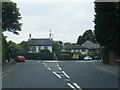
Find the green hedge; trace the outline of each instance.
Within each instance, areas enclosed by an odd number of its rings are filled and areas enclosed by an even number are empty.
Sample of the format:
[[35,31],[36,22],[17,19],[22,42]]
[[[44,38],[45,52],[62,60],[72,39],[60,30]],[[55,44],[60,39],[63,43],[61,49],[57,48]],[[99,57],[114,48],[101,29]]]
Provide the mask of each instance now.
[[60,54],[62,55],[58,56],[58,60],[71,60],[72,58],[72,56],[68,54]]
[[54,54],[52,53],[50,53],[46,52],[48,53],[42,52],[38,53],[27,53],[22,56],[25,56],[26,59],[31,60],[53,60],[54,58]]

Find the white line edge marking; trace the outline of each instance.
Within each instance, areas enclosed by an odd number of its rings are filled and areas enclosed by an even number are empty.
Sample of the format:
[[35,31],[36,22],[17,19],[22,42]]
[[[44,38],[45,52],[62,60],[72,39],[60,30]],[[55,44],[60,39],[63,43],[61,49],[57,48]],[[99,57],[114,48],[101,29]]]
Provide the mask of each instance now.
[[46,67],[50,70],[52,70],[48,67]]
[[71,78],[63,71],[62,71],[64,75],[68,78]]
[[60,76],[55,72],[53,71],[54,74],[60,78],[62,77]]
[[47,67],[46,63],[45,66]]
[[68,83],[66,84],[72,88],[72,89],[77,90],[72,84]]
[[61,70],[63,70],[59,67],[57,67]]
[[82,90],[82,89],[77,83],[73,83],[74,87],[75,85],[77,89]]

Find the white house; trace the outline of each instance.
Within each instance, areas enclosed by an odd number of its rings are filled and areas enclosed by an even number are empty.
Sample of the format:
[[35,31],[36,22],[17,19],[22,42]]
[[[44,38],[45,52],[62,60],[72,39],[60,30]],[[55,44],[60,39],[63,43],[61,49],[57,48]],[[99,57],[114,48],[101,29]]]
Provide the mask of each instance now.
[[45,39],[29,39],[28,44],[29,49],[29,53],[35,52],[39,52],[43,49],[47,49],[51,51],[49,52],[52,52],[52,40],[48,38],[43,38]]

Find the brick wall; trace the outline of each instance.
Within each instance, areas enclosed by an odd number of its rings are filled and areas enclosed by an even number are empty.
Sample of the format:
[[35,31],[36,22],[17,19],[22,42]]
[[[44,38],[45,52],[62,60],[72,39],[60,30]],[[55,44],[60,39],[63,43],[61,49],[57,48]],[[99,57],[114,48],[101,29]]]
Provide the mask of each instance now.
[[109,64],[112,65],[118,65],[117,60],[118,60],[118,56],[113,52],[109,52]]

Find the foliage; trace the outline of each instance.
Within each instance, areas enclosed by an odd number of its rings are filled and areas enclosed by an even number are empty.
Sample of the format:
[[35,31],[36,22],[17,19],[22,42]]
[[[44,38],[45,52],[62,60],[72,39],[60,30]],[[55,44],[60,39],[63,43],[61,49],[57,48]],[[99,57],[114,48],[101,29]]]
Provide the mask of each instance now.
[[49,53],[51,51],[47,49],[43,49],[41,50],[40,51],[40,52]]
[[82,36],[81,35],[78,37],[77,44],[81,44],[80,45],[84,43],[84,42],[88,40],[94,42],[92,43],[96,43],[96,41],[95,37],[94,32],[91,31],[93,30],[88,29],[90,30],[86,30]]
[[108,49],[105,47],[100,47],[100,52],[102,59],[102,60],[104,64],[109,64],[109,63],[108,60],[109,62],[108,58],[109,60],[108,55]]
[[21,31],[21,26],[22,24],[18,21],[22,18],[20,16],[19,9],[17,7],[16,3],[12,2],[3,2],[2,5],[2,31],[9,31],[14,33],[15,34],[19,34],[18,31]]
[[27,41],[22,41],[21,43],[17,44],[16,45],[16,53],[17,55],[21,54],[28,53],[28,48]]
[[26,59],[31,60],[53,60],[54,58],[54,54],[52,53],[38,52],[40,53],[32,53],[20,54],[24,56],[25,56]]
[[60,54],[62,55],[58,56],[58,59],[61,60],[71,60],[72,58],[73,57],[68,54]]
[[106,2],[98,3],[100,2],[95,2],[95,14],[96,12],[95,19],[95,33],[97,41],[99,42],[101,46],[106,46],[104,47],[108,48],[108,51],[113,51],[117,53],[120,53],[120,47],[119,49],[120,43],[119,44],[120,36],[119,38],[120,34],[120,30],[119,32],[120,27],[119,23],[120,19],[120,2]]
[[59,56],[61,53],[62,43],[64,42],[60,41],[53,41],[53,52],[57,55],[55,56]]

